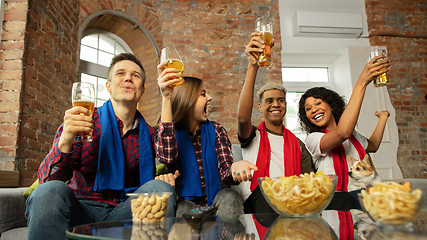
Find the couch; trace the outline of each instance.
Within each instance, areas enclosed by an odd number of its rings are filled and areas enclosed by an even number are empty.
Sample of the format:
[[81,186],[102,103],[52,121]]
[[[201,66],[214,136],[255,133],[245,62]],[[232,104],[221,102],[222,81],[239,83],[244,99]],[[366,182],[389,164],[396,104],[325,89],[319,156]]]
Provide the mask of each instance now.
[[27,222],[25,216],[25,210],[26,208],[25,199],[22,194],[29,188],[25,187],[21,187],[19,188],[0,188],[0,240],[18,240],[27,239]]

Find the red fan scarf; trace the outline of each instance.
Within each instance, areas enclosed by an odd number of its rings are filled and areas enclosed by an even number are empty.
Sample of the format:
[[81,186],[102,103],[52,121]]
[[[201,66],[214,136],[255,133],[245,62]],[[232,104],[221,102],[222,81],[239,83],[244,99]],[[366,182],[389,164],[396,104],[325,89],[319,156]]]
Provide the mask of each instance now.
[[[283,126],[283,131],[284,145],[283,149],[284,153],[284,162],[285,176],[297,175],[301,174],[301,150],[299,142],[296,136],[290,131]],[[269,176],[270,163],[271,153],[271,148],[264,120],[258,127],[260,134],[260,143],[259,150],[256,163],[258,170],[254,172],[253,179],[250,186],[252,192],[258,185],[258,178],[261,177]]]
[[[345,150],[342,144],[341,144],[336,147],[332,149],[332,152],[334,167],[335,172],[338,177],[337,185],[336,187],[336,191],[343,191],[347,192],[348,178],[348,168]],[[352,135],[351,135],[349,139],[357,151],[361,160],[363,159],[366,154],[365,150],[357,139]],[[325,129],[322,129],[322,132],[326,133],[330,132]]]
[[340,238],[338,239],[344,239],[353,240],[354,238],[354,230],[352,216],[350,211],[345,211],[347,212],[341,211],[337,211],[339,219],[340,229]]
[[252,216],[255,226],[256,227],[259,238],[260,239],[264,239],[266,234],[268,230],[268,227],[266,227],[262,225],[261,226],[261,222],[260,224],[257,219],[256,219],[254,214],[252,214]]

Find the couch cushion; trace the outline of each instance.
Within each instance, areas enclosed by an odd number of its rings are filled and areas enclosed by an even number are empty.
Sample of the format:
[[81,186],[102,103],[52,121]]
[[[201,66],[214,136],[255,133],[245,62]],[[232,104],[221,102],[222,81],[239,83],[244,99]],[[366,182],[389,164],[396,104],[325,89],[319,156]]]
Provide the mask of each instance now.
[[8,230],[13,228],[22,227],[26,226],[25,212],[26,206],[25,200],[23,196],[22,197],[23,192],[28,188],[26,186],[21,188],[0,188],[0,234]]
[[19,228],[15,228],[5,232],[1,234],[1,236],[0,240],[20,240],[27,239],[28,232],[28,228],[26,227],[21,227]]

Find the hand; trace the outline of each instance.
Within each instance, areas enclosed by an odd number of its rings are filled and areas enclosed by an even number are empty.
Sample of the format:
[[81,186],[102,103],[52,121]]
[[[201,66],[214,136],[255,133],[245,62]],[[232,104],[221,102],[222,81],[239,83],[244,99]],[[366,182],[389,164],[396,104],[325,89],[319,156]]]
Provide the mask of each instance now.
[[245,160],[241,160],[241,161],[234,162],[231,167],[230,170],[234,181],[242,182],[243,181],[252,181],[252,175],[251,170],[257,171],[258,170],[257,166]]
[[255,234],[253,233],[236,233],[238,234],[234,235],[234,240],[254,240],[255,238]]
[[166,61],[161,63],[157,66],[158,76],[159,74],[158,81],[158,85],[161,91],[163,97],[170,97],[173,91],[173,86],[170,85],[180,81],[181,74],[179,74],[179,71],[174,68],[165,68],[165,66],[167,62]]
[[383,116],[384,117],[388,118],[390,115],[390,113],[386,110],[382,111],[377,111],[375,112],[375,116],[377,116],[379,118]]
[[173,187],[175,186],[175,181],[180,174],[178,170],[176,170],[174,175],[173,173],[172,175],[172,173],[160,175],[155,177],[156,180],[160,180],[168,183]]
[[58,145],[61,152],[69,152],[76,136],[78,132],[93,132],[93,125],[92,121],[91,112],[87,109],[83,107],[77,106],[66,111],[64,116],[64,120],[63,131],[61,135],[60,140]]
[[384,55],[383,55],[372,58],[367,64],[366,64],[359,77],[358,81],[362,81],[366,85],[368,84],[375,79],[380,75],[389,71],[390,67],[390,60],[386,59]]
[[[259,32],[254,32],[252,33],[251,34],[251,38],[252,37],[245,49],[246,55],[248,55],[249,63],[253,65],[256,65],[258,61],[260,55],[264,50],[264,46],[265,48],[264,42],[261,37],[261,33]],[[271,47],[275,46],[274,45],[274,39],[273,39]]]

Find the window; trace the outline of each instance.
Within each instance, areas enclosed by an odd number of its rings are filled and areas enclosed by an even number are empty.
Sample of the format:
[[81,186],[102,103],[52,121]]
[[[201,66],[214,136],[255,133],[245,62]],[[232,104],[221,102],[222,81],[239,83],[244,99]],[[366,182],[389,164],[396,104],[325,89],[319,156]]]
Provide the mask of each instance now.
[[118,54],[131,51],[125,42],[116,35],[106,32],[99,31],[97,32],[87,32],[81,40],[80,57],[80,78],[82,82],[89,82],[95,85],[96,99],[95,106],[98,107],[100,106],[109,99],[109,93],[106,89],[107,76],[108,68],[113,57]]
[[299,138],[304,141],[306,137],[306,132],[303,131],[299,123],[298,110],[299,99],[307,89],[317,86],[330,87],[329,75],[329,71],[328,67],[282,67],[282,77],[283,85],[286,87],[287,91],[286,99],[287,103],[287,110],[285,118],[285,126],[291,131]]

